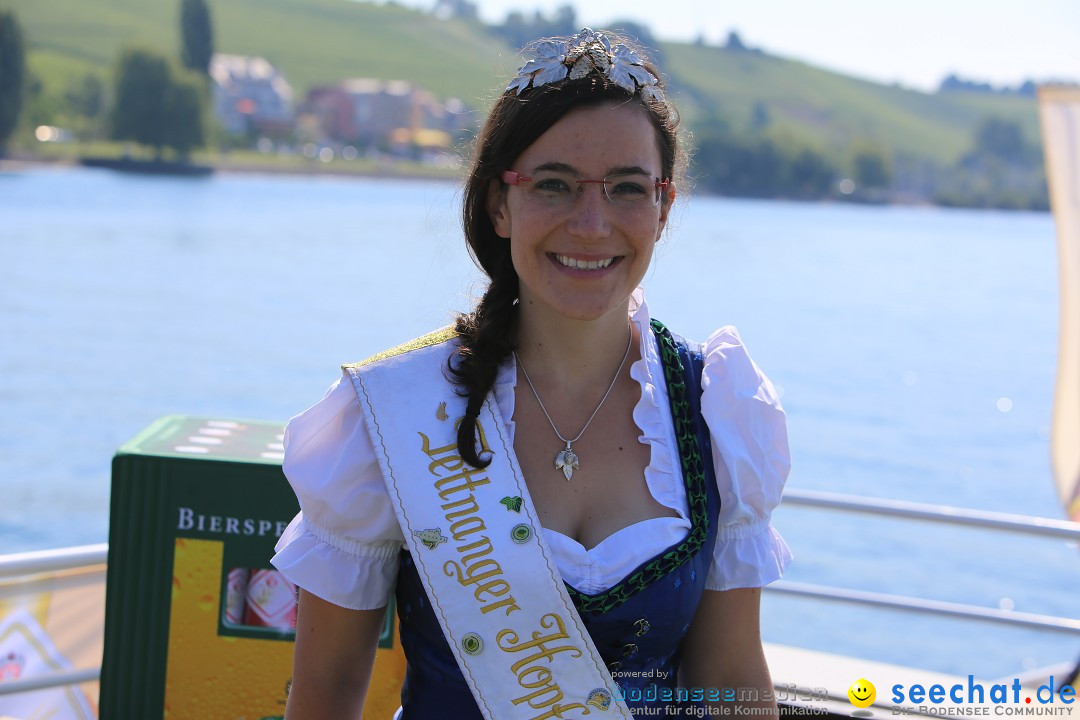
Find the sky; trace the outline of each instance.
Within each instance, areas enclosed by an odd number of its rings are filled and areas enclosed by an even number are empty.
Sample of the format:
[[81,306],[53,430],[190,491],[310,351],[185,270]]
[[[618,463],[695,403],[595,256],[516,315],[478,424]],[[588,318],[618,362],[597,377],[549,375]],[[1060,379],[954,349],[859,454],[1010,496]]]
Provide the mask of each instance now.
[[[574,1],[579,23],[601,28],[618,18],[647,23],[659,39],[691,41],[703,35],[709,43],[723,43],[731,29],[737,30],[745,44],[775,54],[871,80],[931,91],[949,74],[996,85],[1015,85],[1025,80],[1080,79],[1080,0],[833,0],[653,0],[649,2],[618,0]],[[474,0],[485,21],[502,21],[511,8],[531,12],[540,7],[547,15],[566,1],[554,0],[540,3],[529,0]],[[402,0],[406,4],[430,10],[435,0]]]

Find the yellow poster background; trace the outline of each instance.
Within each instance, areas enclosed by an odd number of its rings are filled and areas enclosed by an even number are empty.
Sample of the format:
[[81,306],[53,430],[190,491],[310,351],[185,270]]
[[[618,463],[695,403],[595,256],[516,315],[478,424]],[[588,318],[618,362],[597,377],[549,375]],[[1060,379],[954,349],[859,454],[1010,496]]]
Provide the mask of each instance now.
[[[293,643],[284,641],[218,636],[224,545],[219,541],[178,538],[175,546],[164,716],[174,720],[184,720],[188,718],[266,720],[283,717],[292,667]],[[395,631],[393,649],[379,649],[363,720],[390,720],[400,703],[400,691],[405,669],[404,657]]]

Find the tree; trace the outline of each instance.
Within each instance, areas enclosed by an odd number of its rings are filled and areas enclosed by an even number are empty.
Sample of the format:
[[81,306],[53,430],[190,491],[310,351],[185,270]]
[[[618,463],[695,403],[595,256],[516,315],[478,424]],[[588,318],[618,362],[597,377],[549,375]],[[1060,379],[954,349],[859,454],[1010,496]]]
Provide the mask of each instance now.
[[750,139],[736,136],[726,131],[707,132],[698,138],[694,159],[697,174],[704,189],[729,196],[740,197],[771,197],[782,194],[785,159],[772,141],[766,138]]
[[565,4],[556,9],[555,13],[549,24],[550,30],[549,35],[558,35],[569,36],[581,30],[577,22],[575,8],[571,5]]
[[208,74],[213,51],[213,34],[210,13],[205,0],[181,0],[181,36],[182,62],[185,67],[204,75]]
[[89,72],[81,78],[70,80],[64,93],[63,98],[65,105],[70,112],[91,120],[97,118],[105,109],[105,84],[98,75]]
[[882,153],[876,149],[865,149],[860,151],[855,155],[853,163],[854,169],[854,179],[858,188],[883,188],[888,186],[893,178],[888,162]]
[[1021,164],[1032,154],[1027,150],[1019,123],[995,117],[987,117],[981,124],[976,132],[974,153],[978,155],[996,158],[1008,163]]
[[452,19],[459,19],[471,22],[476,22],[479,18],[478,6],[475,3],[468,0],[437,0],[434,8],[432,14],[441,19],[447,20]]
[[127,50],[122,54],[116,77],[115,102],[111,116],[111,137],[118,140],[129,140],[154,147],[159,158],[164,147],[174,148],[182,156],[203,142],[203,95],[196,81],[175,76],[166,58],[148,50]]
[[203,94],[201,84],[193,77],[179,79],[173,83],[166,98],[166,124],[165,133],[167,145],[175,149],[182,159],[186,159],[191,149],[200,146],[204,143],[203,102]]
[[652,33],[648,26],[633,20],[614,20],[607,27],[625,35],[643,49],[649,56],[653,64],[660,68],[667,66],[660,44]]
[[18,124],[22,104],[25,79],[25,49],[21,30],[13,12],[0,10],[0,157],[3,156],[8,141]]
[[496,35],[502,37],[513,47],[520,48],[540,37],[559,35],[574,35],[580,28],[577,23],[575,10],[572,5],[566,4],[557,8],[551,18],[546,17],[542,11],[537,8],[532,17],[527,17],[519,10],[509,11],[503,24],[490,26],[490,30]]
[[827,195],[832,186],[835,174],[835,170],[824,156],[810,149],[803,149],[791,160],[788,170],[788,181],[784,190],[800,198],[815,198]]
[[768,127],[771,122],[771,116],[769,112],[767,104],[761,101],[756,101],[752,108],[750,125],[753,131],[758,132],[763,130]]
[[127,50],[122,54],[116,76],[113,113],[111,119],[111,135],[113,139],[128,140],[154,147],[159,155],[165,143],[164,129],[166,124],[166,98],[172,83],[170,70],[166,58],[147,50]]
[[522,48],[529,40],[530,27],[521,10],[512,10],[507,13],[505,21],[502,26],[493,26],[493,30],[507,40],[511,47],[516,48]]

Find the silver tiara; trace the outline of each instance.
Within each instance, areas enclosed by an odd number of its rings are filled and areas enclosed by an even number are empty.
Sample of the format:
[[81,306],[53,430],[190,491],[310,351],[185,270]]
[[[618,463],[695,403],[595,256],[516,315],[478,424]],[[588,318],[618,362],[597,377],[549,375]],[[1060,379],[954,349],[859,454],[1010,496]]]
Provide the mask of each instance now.
[[619,44],[612,45],[603,33],[584,28],[581,32],[565,40],[550,39],[537,42],[529,47],[533,55],[519,70],[516,76],[507,87],[506,91],[516,90],[517,94],[530,87],[537,87],[568,78],[577,80],[595,72],[604,75],[631,94],[640,91],[643,98],[660,101],[664,100],[658,78],[644,66],[643,60],[629,47]]

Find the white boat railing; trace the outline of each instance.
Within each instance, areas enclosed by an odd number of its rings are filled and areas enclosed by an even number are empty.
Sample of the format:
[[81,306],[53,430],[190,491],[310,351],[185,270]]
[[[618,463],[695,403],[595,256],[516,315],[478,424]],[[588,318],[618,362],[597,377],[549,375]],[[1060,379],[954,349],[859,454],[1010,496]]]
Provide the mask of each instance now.
[[816,507],[939,522],[964,526],[1018,532],[1035,536],[1062,538],[1080,541],[1080,523],[1063,520],[915,502],[857,496],[821,491],[788,489],[784,492],[783,503],[787,505]]
[[64,686],[75,685],[100,680],[100,667],[83,669],[59,671],[25,679],[0,681],[0,695],[6,695]]
[[[783,497],[783,505],[810,507],[919,520],[969,527],[1021,533],[1032,536],[1080,541],[1080,523],[1063,520],[915,502],[857,496],[821,491],[787,489]],[[766,587],[765,591],[844,602],[1017,626],[1033,629],[1080,635],[1080,619],[1007,610],[982,606],[783,580],[779,580]]]
[[[100,570],[87,575],[82,573],[82,578],[97,578],[103,584],[107,559],[108,544],[102,543],[91,545],[0,555],[0,586],[7,585],[13,589],[23,588],[30,590],[39,584],[42,577],[71,570],[79,570],[101,566]],[[95,667],[64,670],[23,679],[0,681],[0,696],[96,681],[100,679],[100,666]]]
[[[1061,520],[886,499],[871,498],[819,491],[788,489],[784,495],[784,504],[863,513],[1021,533],[1035,536],[1080,541],[1080,523]],[[1020,626],[1039,630],[1080,635],[1080,619],[1011,611],[972,605],[782,580],[765,587],[766,591],[808,597]],[[85,546],[0,556],[0,581],[105,563],[107,556],[107,544]],[[24,680],[0,682],[0,695],[91,681],[100,678],[100,667],[61,672]]]
[[1031,629],[1068,633],[1080,635],[1080,620],[1040,614],[1006,610],[962,603],[924,599],[915,597],[841,588],[800,582],[779,580],[767,586],[766,591],[873,606],[884,607],[1019,626]]
[[41,574],[86,567],[106,563],[108,547],[107,543],[100,544],[0,555],[0,581],[10,578]]

